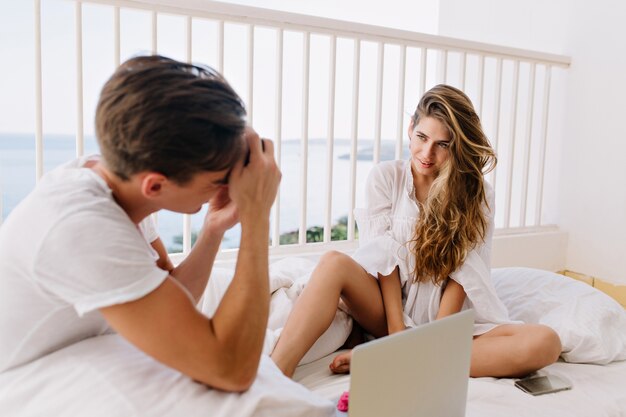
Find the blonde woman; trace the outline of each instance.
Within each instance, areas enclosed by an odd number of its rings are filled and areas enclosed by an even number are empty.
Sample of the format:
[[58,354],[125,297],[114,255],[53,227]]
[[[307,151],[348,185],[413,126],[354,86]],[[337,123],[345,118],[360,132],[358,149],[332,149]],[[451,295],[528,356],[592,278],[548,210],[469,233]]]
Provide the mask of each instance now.
[[[409,125],[410,157],[409,161],[385,161],[375,166],[368,179],[366,193],[367,207],[355,211],[360,233],[360,247],[353,257],[334,251],[325,254],[317,265],[291,314],[271,357],[287,376],[291,376],[303,356],[330,325],[338,306],[348,312],[359,327],[376,338],[441,318],[468,308],[475,309],[474,337],[470,372],[471,376],[515,377],[525,375],[557,361],[562,345],[556,333],[546,326],[510,322],[506,309],[496,294],[490,278],[490,259],[494,221],[494,194],[490,185],[484,181],[483,174],[495,168],[496,158],[469,98],[457,88],[439,84],[427,92],[420,101]],[[351,352],[336,356],[330,366],[334,373],[348,372]]]

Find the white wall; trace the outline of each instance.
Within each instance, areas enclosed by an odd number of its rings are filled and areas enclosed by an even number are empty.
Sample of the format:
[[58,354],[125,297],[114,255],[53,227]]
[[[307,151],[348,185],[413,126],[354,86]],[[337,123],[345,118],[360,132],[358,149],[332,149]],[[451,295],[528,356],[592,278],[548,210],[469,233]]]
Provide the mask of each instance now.
[[564,149],[564,158],[562,203],[564,207],[563,226],[571,232],[567,260],[570,269],[621,283],[626,285],[626,269],[624,261],[626,254],[626,130],[624,126],[626,107],[624,100],[626,96],[626,27],[623,22],[626,18],[626,3],[608,0],[589,2],[577,0],[572,5],[572,27],[567,46],[572,52],[573,61],[570,73],[570,87],[567,98],[568,103],[566,133],[568,141]]
[[439,19],[439,31],[440,35],[527,49],[560,54],[565,54],[565,40],[567,36],[567,22],[570,18],[571,10],[566,6],[573,2],[568,0],[470,0],[440,0]]
[[566,262],[567,268],[620,284],[626,284],[626,271],[623,258],[626,254],[626,131],[623,121],[626,117],[626,27],[623,23],[626,18],[626,3],[608,0],[587,1],[583,0],[552,0],[547,2],[539,0],[514,1],[480,0],[440,0],[439,31],[441,35],[570,55],[573,61],[565,82],[565,99],[562,103],[563,127],[559,138],[549,137],[550,143],[559,143],[558,152],[548,156],[547,172],[555,174],[552,162],[556,161],[558,183],[556,205],[558,226],[569,234]]

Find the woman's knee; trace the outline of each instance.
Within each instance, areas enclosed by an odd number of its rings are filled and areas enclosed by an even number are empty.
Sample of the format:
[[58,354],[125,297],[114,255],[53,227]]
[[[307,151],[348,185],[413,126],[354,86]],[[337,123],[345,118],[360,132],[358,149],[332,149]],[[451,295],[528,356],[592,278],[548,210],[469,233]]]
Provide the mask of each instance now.
[[562,346],[560,338],[556,332],[551,328],[547,326],[541,325],[538,337],[540,340],[540,344],[543,346],[546,357],[551,363],[556,361],[559,357],[562,350]]
[[536,364],[537,369],[541,368],[555,362],[559,358],[562,348],[561,342],[557,333],[550,327],[543,325],[533,325],[527,339],[526,350],[528,360]]
[[336,250],[332,250],[324,253],[320,258],[311,276],[311,280],[317,281],[321,280],[325,281],[330,280],[336,283],[341,277],[345,275],[344,271],[348,270],[354,261],[346,254]]
[[320,259],[316,268],[316,269],[320,270],[329,271],[333,271],[333,275],[341,274],[341,272],[349,270],[353,266],[354,262],[351,257],[344,253],[336,250],[332,250],[323,254]]
[[326,265],[330,264],[331,265],[342,264],[348,262],[352,260],[348,255],[342,252],[335,250],[331,250],[324,253],[321,257],[319,263],[321,266],[322,264]]

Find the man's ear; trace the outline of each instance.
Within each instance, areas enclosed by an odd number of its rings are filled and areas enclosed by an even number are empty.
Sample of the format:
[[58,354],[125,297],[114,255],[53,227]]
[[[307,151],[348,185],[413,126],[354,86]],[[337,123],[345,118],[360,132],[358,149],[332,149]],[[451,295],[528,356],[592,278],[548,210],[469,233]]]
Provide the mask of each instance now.
[[162,193],[167,179],[164,175],[157,173],[150,172],[144,175],[143,179],[141,181],[141,190],[143,195],[148,198],[155,198],[159,197]]

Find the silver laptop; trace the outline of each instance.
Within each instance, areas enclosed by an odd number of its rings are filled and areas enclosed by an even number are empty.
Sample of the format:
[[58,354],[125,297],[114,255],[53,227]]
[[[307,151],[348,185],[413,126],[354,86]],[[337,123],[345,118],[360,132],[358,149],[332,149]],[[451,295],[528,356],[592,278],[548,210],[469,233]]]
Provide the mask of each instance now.
[[401,417],[460,417],[465,416],[474,318],[473,310],[466,310],[443,319],[361,345],[354,349],[351,362],[351,375],[348,417],[382,417],[386,416]]

